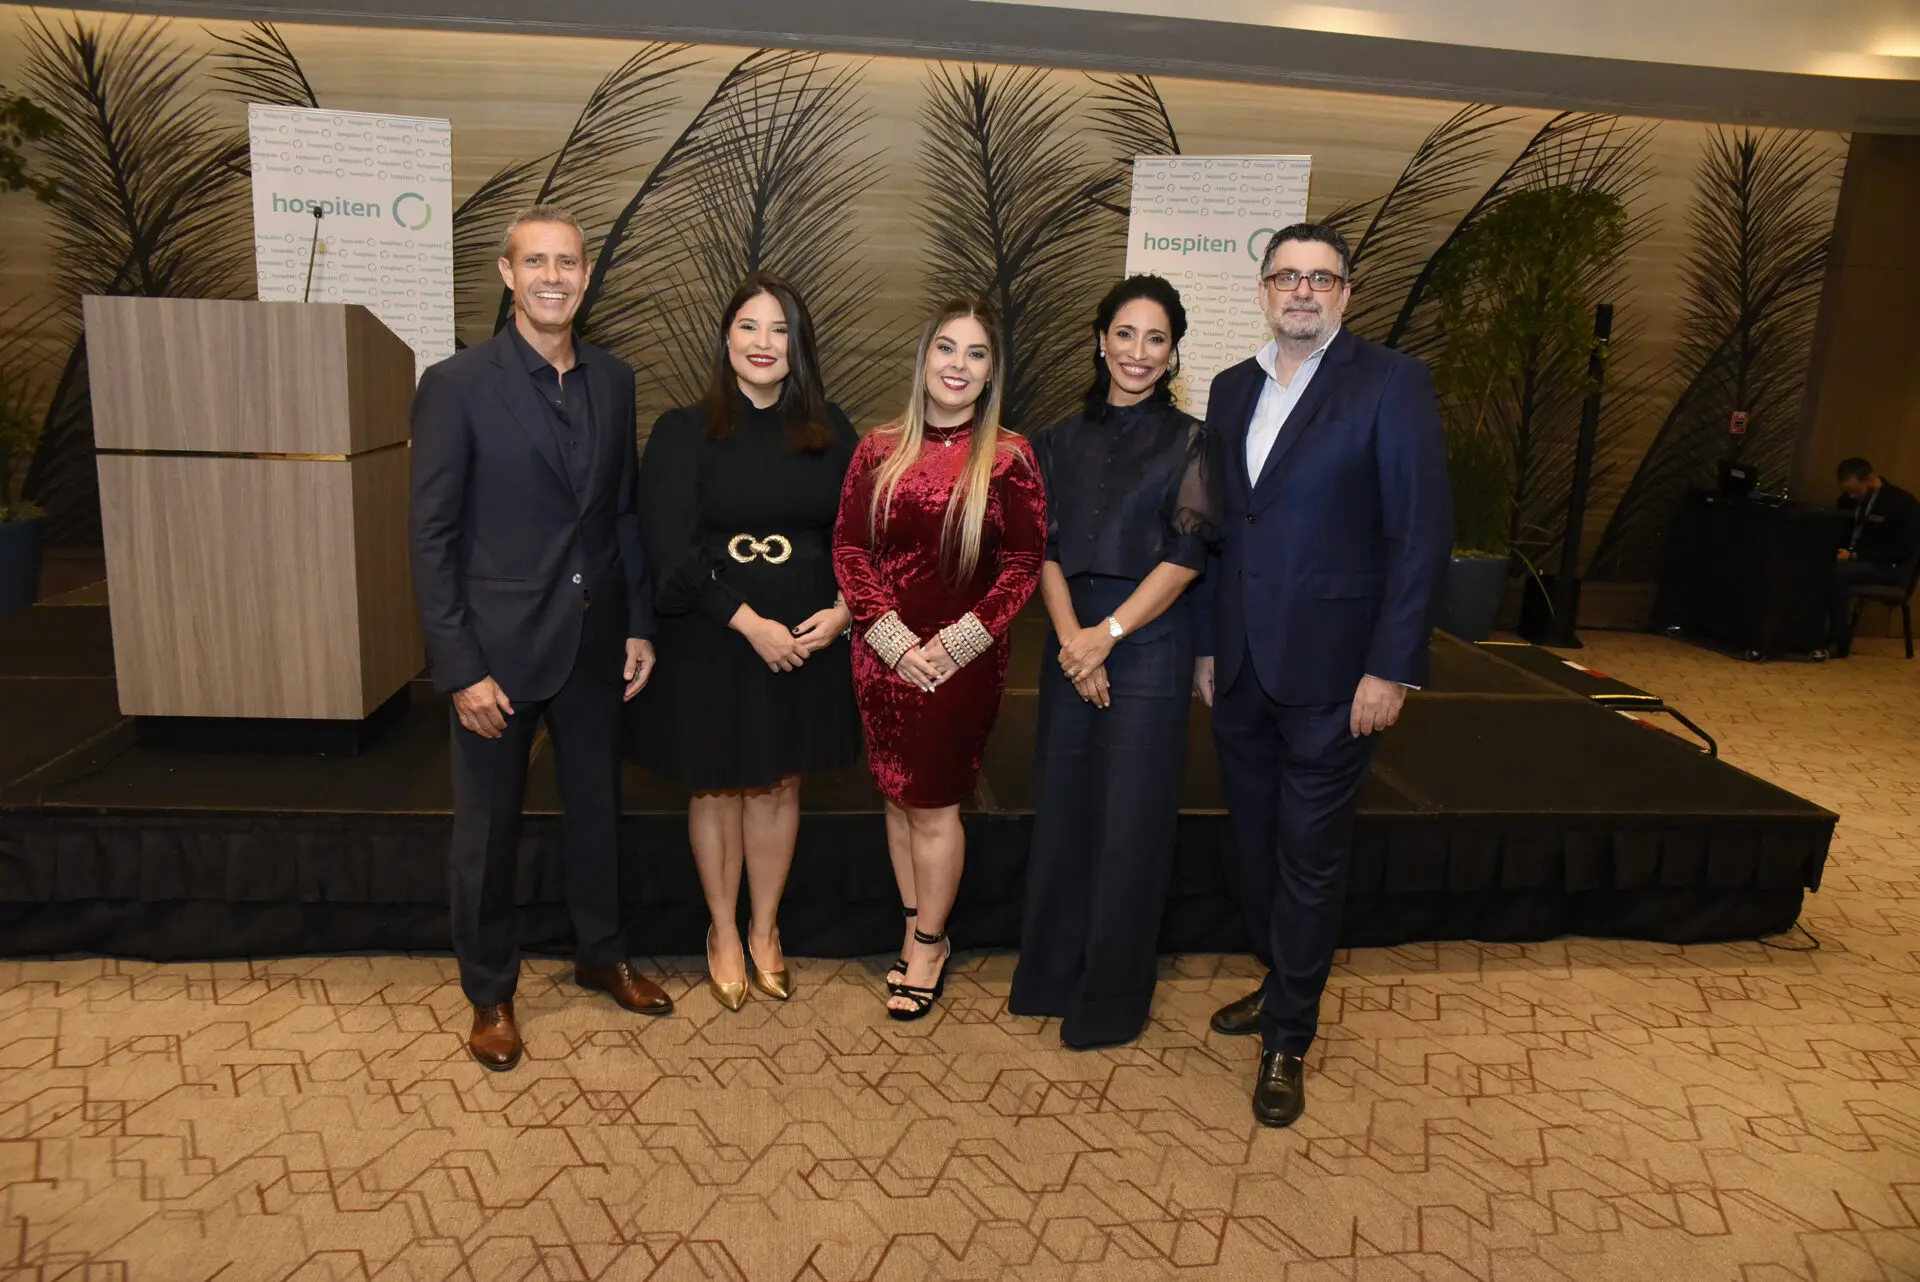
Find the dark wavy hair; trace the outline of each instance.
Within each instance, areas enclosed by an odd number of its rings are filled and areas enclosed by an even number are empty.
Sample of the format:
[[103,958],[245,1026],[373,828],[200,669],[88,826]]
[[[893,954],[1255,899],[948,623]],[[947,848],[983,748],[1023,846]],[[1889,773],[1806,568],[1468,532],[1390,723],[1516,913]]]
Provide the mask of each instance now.
[[[1092,327],[1097,341],[1103,338],[1121,307],[1140,298],[1158,303],[1166,313],[1175,357],[1156,382],[1148,397],[1149,401],[1171,405],[1173,399],[1172,382],[1178,371],[1178,347],[1187,330],[1187,315],[1178,290],[1164,278],[1151,274],[1138,274],[1124,279],[1109,290],[1098,305]],[[1092,358],[1093,378],[1084,399],[1084,416],[1093,421],[1103,420],[1107,414],[1111,376],[1100,348],[1097,344]]]
[[1325,223],[1298,223],[1276,231],[1270,237],[1262,255],[1260,273],[1263,278],[1270,270],[1277,250],[1282,244],[1290,242],[1320,243],[1334,249],[1340,261],[1340,272],[1349,278],[1346,283],[1351,285],[1352,253],[1347,237],[1336,227]]
[[795,452],[818,453],[832,443],[834,432],[828,415],[811,317],[798,291],[782,277],[768,272],[754,272],[741,281],[720,316],[710,376],[702,398],[709,437],[714,440],[728,440],[734,429],[736,398],[741,395],[729,355],[729,333],[740,309],[751,299],[763,293],[772,296],[781,307],[787,326],[787,357],[789,369],[777,402],[788,442]]

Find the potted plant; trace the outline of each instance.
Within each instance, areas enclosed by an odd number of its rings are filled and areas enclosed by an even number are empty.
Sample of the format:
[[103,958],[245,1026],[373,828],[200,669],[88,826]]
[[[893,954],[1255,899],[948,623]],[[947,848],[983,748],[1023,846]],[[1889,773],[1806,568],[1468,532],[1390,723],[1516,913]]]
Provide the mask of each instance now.
[[1456,553],[1440,626],[1470,640],[1485,639],[1513,565],[1540,579],[1532,560],[1558,540],[1543,524],[1565,503],[1560,459],[1570,456],[1580,402],[1592,385],[1585,371],[1591,345],[1592,301],[1632,233],[1623,199],[1597,183],[1533,185],[1508,194],[1439,255],[1431,277],[1436,307],[1433,372],[1448,436],[1448,460],[1456,512]]
[[[33,367],[29,326],[18,323],[35,315],[25,302],[0,316],[0,612],[30,606],[36,599],[40,573],[40,533],[44,512],[18,495],[16,489],[40,436],[40,426],[34,411],[37,399],[29,371]],[[27,192],[40,202],[51,202],[58,193],[58,185],[31,164],[31,145],[56,137],[60,131],[59,121],[44,108],[0,83],[0,193]]]
[[12,362],[0,362],[0,612],[32,606],[37,595],[40,572],[40,533],[44,514],[37,506],[18,497],[16,489],[39,436],[39,424],[33,412],[33,392],[26,380],[8,369]]
[[1485,640],[1490,634],[1508,582],[1512,558],[1510,523],[1512,488],[1509,465],[1499,442],[1489,433],[1470,425],[1449,427],[1447,434],[1447,461],[1452,493],[1454,522],[1453,555],[1438,606],[1436,625],[1470,643]]

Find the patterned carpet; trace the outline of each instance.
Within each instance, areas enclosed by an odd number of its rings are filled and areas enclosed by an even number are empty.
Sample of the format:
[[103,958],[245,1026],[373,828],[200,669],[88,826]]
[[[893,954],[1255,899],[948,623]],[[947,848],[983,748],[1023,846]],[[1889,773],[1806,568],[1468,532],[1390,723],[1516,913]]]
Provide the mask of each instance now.
[[1567,941],[1531,946],[1429,945],[1341,954],[1309,1071],[1309,1114],[1290,1132],[1260,1131],[1247,1114],[1254,1046],[1205,1033],[1208,1012],[1246,988],[1243,958],[1170,959],[1150,1031],[1137,1047],[1084,1055],[1060,1050],[1055,1027],[1004,1013],[1013,958],[963,953],[938,1018],[905,1027],[883,1021],[874,963],[797,963],[798,998],[726,1014],[704,992],[695,960],[659,960],[680,1013],[642,1021],[572,987],[562,964],[531,964],[520,997],[530,1059],[511,1075],[484,1074],[461,1051],[467,1015],[449,959],[361,957],[159,966],[93,959],[0,965],[0,1279],[883,1279],[952,1278],[1573,1279],[1861,1282],[1920,1278],[1920,677],[1889,642],[1870,641],[1846,664],[1749,666],[1649,636],[1592,634],[1582,660],[1668,697],[1721,738],[1727,758],[1844,814],[1825,886],[1803,916],[1819,951]]

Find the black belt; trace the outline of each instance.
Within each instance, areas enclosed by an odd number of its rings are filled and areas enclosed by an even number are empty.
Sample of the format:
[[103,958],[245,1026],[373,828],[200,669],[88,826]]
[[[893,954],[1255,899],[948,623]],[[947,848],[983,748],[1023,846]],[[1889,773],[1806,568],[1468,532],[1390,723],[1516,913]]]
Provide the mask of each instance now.
[[814,560],[828,556],[830,548],[827,537],[819,530],[789,533],[777,532],[742,532],[730,535],[716,534],[708,536],[708,545],[729,561],[745,565],[759,560],[774,565],[781,565],[796,557],[803,560]]

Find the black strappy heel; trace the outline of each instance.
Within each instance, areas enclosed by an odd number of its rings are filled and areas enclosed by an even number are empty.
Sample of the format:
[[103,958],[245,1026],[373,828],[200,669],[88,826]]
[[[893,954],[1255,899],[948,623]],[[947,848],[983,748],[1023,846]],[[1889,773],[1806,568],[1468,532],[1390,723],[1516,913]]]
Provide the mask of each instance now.
[[[941,965],[941,972],[935,984],[929,988],[902,983],[890,986],[890,995],[904,997],[915,1003],[912,1010],[902,1010],[888,1006],[889,1017],[898,1022],[912,1022],[925,1016],[943,993],[947,966],[951,959],[952,949],[951,943]],[[946,932],[930,936],[916,929],[913,933],[914,940],[925,947],[947,940]]]
[[[902,981],[883,980],[890,994],[903,982],[908,965],[908,960],[903,953],[887,973],[891,974],[897,972],[902,976]],[[917,918],[917,909],[903,907],[902,912],[905,919],[911,920]]]

